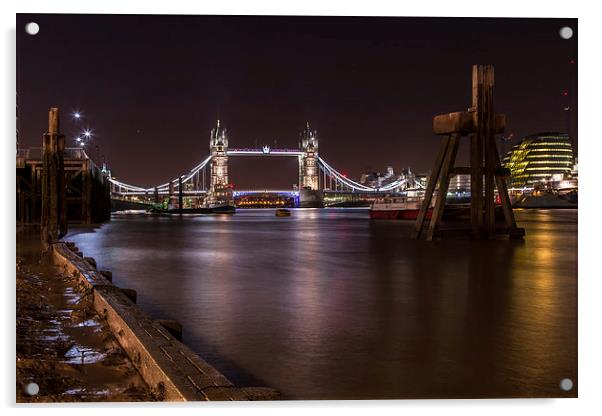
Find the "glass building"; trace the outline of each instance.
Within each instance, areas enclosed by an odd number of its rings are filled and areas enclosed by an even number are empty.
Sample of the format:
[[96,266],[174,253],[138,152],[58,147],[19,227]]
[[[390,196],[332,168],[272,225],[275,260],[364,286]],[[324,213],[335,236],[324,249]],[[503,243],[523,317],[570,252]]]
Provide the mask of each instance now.
[[572,145],[568,134],[564,133],[547,132],[527,136],[507,153],[502,164],[510,170],[511,175],[509,181],[510,187],[529,187],[535,184],[552,180],[556,180],[560,177],[567,179],[570,175],[574,164]]

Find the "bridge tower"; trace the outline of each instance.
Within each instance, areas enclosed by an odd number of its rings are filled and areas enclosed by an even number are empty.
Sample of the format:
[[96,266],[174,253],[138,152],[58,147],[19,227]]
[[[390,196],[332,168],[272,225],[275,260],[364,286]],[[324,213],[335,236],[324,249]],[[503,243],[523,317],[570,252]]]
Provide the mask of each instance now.
[[303,155],[300,158],[299,188],[312,190],[314,191],[319,189],[319,182],[318,151],[318,143],[317,132],[310,129],[309,122],[307,122],[306,127],[300,135],[299,149],[303,151]]
[[227,197],[229,188],[228,171],[228,158],[227,154],[228,144],[228,140],[225,129],[221,128],[219,119],[215,128],[211,130],[210,139],[210,150],[212,157],[210,165],[211,178],[210,179],[210,186],[206,203],[210,205],[226,202],[229,202]]
[[323,203],[322,193],[319,189],[318,142],[317,132],[310,129],[309,122],[307,122],[306,127],[300,135],[299,149],[304,153],[299,156],[299,181],[300,203],[301,207],[320,207]]

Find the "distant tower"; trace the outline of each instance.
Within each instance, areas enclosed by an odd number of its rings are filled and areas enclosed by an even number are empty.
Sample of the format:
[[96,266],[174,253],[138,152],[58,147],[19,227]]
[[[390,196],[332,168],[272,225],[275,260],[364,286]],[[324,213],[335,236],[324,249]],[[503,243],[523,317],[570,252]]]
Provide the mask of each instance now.
[[309,189],[314,191],[319,189],[319,177],[318,156],[318,145],[317,132],[310,130],[309,122],[307,122],[305,129],[300,135],[300,141],[299,145],[300,149],[303,153],[303,155],[299,156],[299,185],[300,189]]
[[214,194],[218,190],[228,186],[228,156],[227,158],[228,140],[226,134],[226,130],[220,128],[220,121],[218,120],[215,128],[211,130],[210,141],[210,150],[212,157],[210,168],[211,174],[210,188],[209,190],[210,194]]

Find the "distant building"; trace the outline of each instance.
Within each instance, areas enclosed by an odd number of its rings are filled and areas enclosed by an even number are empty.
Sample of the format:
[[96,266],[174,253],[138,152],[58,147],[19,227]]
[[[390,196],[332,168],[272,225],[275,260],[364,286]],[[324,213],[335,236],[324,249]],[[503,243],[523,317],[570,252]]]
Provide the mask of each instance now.
[[571,172],[571,176],[575,178],[579,177],[578,176],[578,159],[576,156],[575,159]]
[[392,166],[388,166],[387,169],[387,171],[384,176],[385,179],[390,179],[388,178],[394,177],[395,173],[393,168]]
[[405,179],[405,181],[394,191],[404,191],[407,189],[413,189],[417,187],[426,187],[427,175],[417,175],[413,173],[409,167],[402,169],[401,174],[396,174],[393,167],[388,166],[385,173],[377,172],[371,172],[365,173],[360,176],[360,182],[361,184],[375,188],[380,188],[399,180]]
[[360,183],[367,186],[376,187],[380,187],[392,182],[393,182],[398,178],[395,174],[393,167],[388,166],[386,172],[387,173],[375,172],[371,172],[362,174],[360,178]]
[[573,156],[572,143],[567,133],[546,132],[527,136],[507,153],[503,161],[503,165],[510,169],[511,175],[509,181],[510,187],[534,187],[543,183],[554,182],[560,182],[571,179],[571,172],[573,171],[575,162]]
[[377,172],[370,172],[368,173],[363,173],[360,178],[360,183],[367,186],[374,187],[378,186],[380,174]]
[[559,191],[567,191],[576,190],[578,187],[578,165],[577,158],[575,158],[575,161],[572,167],[569,175],[563,174],[556,174],[552,177],[552,181],[547,186]]
[[448,190],[449,193],[466,194],[470,193],[471,181],[471,176],[468,174],[459,174],[450,178]]

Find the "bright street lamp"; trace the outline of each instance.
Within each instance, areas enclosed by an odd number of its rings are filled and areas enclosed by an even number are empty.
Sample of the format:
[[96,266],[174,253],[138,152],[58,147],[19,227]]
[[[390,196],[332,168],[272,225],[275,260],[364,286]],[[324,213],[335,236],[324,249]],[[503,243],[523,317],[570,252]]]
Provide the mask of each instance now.
[[75,121],[81,121],[79,120],[83,119],[83,114],[80,110],[76,109],[77,110],[73,110],[71,114],[73,119],[77,120]]

